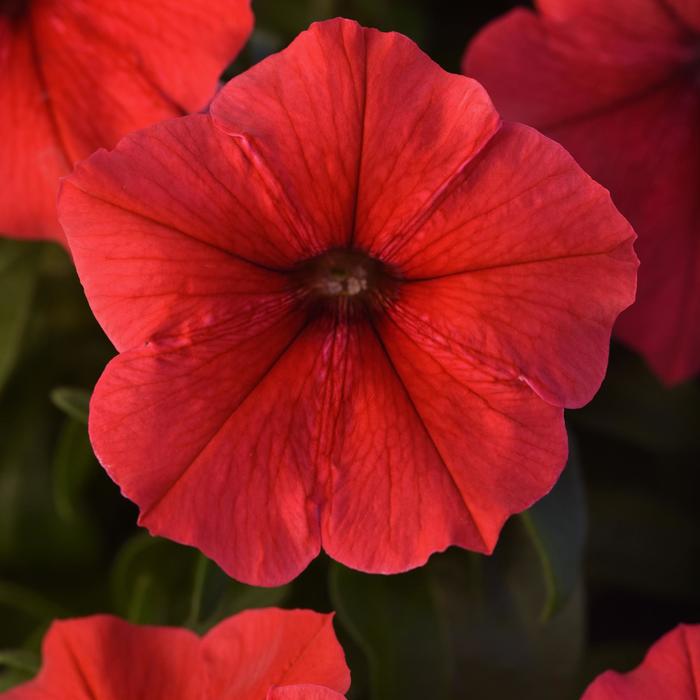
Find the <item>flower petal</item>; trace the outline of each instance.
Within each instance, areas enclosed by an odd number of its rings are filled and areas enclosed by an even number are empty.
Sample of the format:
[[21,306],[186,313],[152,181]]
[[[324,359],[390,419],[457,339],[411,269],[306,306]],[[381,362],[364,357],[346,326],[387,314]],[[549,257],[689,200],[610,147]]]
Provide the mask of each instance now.
[[696,0],[535,0],[536,7],[543,15],[556,21],[563,22],[573,19],[579,20],[583,17],[589,17],[597,21],[601,28],[607,25],[612,31],[633,34],[639,37],[655,37],[659,39],[667,35],[679,36],[686,33],[679,16],[686,6],[697,5]]
[[434,360],[389,321],[376,330],[367,324],[351,326],[338,350],[337,367],[331,371],[342,378],[343,390],[331,425],[338,426],[330,456],[329,500],[323,515],[323,548],[335,559],[354,568],[375,573],[395,573],[424,564],[430,554],[454,544],[478,551],[491,552],[505,518],[543,495],[552,486],[566,459],[566,445],[561,410],[544,405],[522,383],[482,380],[482,395],[476,392],[472,369],[454,358],[449,372]]
[[120,351],[151,339],[154,334],[189,332],[188,328],[219,322],[224,315],[234,316],[239,308],[261,303],[261,295],[282,293],[288,281],[267,265],[289,264],[295,243],[284,210],[275,194],[267,189],[264,178],[240,144],[216,130],[205,114],[162,123],[123,139],[113,152],[100,151],[78,166],[74,174],[65,181],[59,201],[59,212],[78,270],[95,315]]
[[608,671],[597,678],[584,694],[582,700],[657,700],[661,698],[671,698],[675,700],[700,700],[700,626],[680,625],[653,645],[641,665],[631,672],[624,674]]
[[293,579],[320,550],[315,495],[317,476],[310,456],[315,416],[300,404],[317,369],[319,343],[302,314],[271,306],[253,325],[241,317],[236,324],[224,324],[215,334],[210,327],[192,337],[191,342],[163,341],[121,354],[110,363],[97,385],[90,409],[90,436],[97,457],[128,498],[140,505],[140,522],[152,532],[186,544],[194,544],[238,580],[258,585],[277,585]]
[[358,185],[355,239],[357,245],[378,257],[421,225],[460,177],[463,169],[489,141],[499,128],[500,119],[486,93],[478,83],[444,71],[407,38],[397,33],[387,34],[368,30],[366,34],[366,54],[367,70],[362,159]]
[[40,55],[41,67],[57,127],[71,160],[83,159],[99,147],[112,147],[118,137],[134,129],[172,116],[202,109],[214,94],[221,71],[241,48],[253,27],[249,0],[195,0],[184,4],[176,0],[167,0],[146,4],[132,0],[116,0],[105,13],[101,0],[52,2],[46,9],[39,7],[31,13],[32,30]]
[[0,179],[5,183],[0,194],[0,232],[22,237],[64,239],[55,214],[55,197],[59,176],[69,171],[72,164],[100,147],[111,147],[124,134],[160,120],[204,107],[215,91],[219,74],[245,42],[253,25],[249,0],[196,0],[184,3],[174,0],[146,4],[133,0],[114,1],[107,13],[101,0],[65,0],[30,4],[26,15],[13,24],[0,17],[0,93],[5,96],[0,105],[0,132],[7,135],[0,160]]
[[399,315],[426,336],[431,333],[489,369],[502,379],[526,381],[544,400],[559,406],[575,407],[587,403],[598,388],[605,373],[610,331],[616,316],[633,301],[637,262],[632,247],[633,231],[611,204],[607,193],[582,172],[565,151],[527,127],[510,125],[503,128],[468,173],[463,183],[449,196],[417,235],[406,241],[391,260],[409,280],[402,287]]
[[110,616],[95,616],[86,618],[56,622],[51,627],[44,640],[42,669],[36,679],[0,695],[7,700],[58,700],[65,697],[74,700],[123,700],[127,698],[168,698],[174,700],[189,700],[200,697],[202,678],[193,668],[199,665],[200,654],[198,638],[188,630],[180,629],[136,626]]
[[585,169],[611,190],[615,203],[635,227],[639,235],[637,247],[641,262],[637,301],[620,317],[615,334],[625,343],[642,353],[657,374],[671,384],[687,379],[700,371],[700,324],[695,322],[700,315],[700,247],[697,194],[700,177],[700,132],[697,127],[700,116],[700,92],[681,78],[629,104],[595,117],[552,129],[552,136],[566,145]]
[[[619,16],[586,12],[567,22],[546,20],[525,9],[516,10],[487,26],[471,43],[462,64],[465,74],[477,79],[487,88],[499,111],[505,118],[526,123],[546,132],[552,126],[602,111],[645,95],[674,76],[693,55],[694,47],[678,44],[678,26],[662,22],[668,17],[648,18],[647,28],[636,15],[634,22],[625,22],[624,9]],[[642,37],[635,35],[635,29],[641,32]],[[569,19],[568,12],[561,19]]]
[[497,130],[499,119],[484,91],[475,82],[444,72],[404,36],[370,30],[343,19],[314,24],[286,49],[230,82],[212,104],[212,115],[223,130],[246,139],[302,209],[308,225],[304,235],[311,256],[326,247],[345,245],[353,239],[364,249],[385,245],[397,228],[410,225]]
[[669,3],[660,2],[661,6],[666,6],[668,11],[681,21],[687,23],[693,30],[696,35],[700,30],[700,7],[695,0],[669,0]]
[[361,145],[366,73],[366,31],[352,21],[334,20],[314,25],[297,37],[287,49],[266,59],[227,84],[212,103],[211,112],[217,127],[243,141],[293,202],[302,225],[297,233],[304,247],[304,257],[311,257],[329,247],[344,245],[352,232]]
[[31,238],[49,238],[63,240],[63,235],[55,215],[55,194],[59,177],[69,169],[69,162],[57,136],[51,110],[46,97],[43,79],[37,68],[35,50],[27,26],[14,32],[0,17],[0,92],[4,97],[0,102],[0,133],[4,135],[0,166],[0,234]]
[[[207,634],[203,641],[204,659],[208,669],[209,684],[207,697],[236,700],[261,700],[272,687],[281,685],[314,684],[306,687],[326,686],[327,691],[346,692],[350,684],[350,676],[342,650],[335,636],[331,616],[304,610],[263,609],[244,612],[220,624]],[[272,697],[314,698],[337,697],[334,695],[277,695],[273,692]]]
[[304,685],[285,686],[272,688],[267,695],[267,700],[343,700],[344,696],[337,692],[320,686],[304,684]]
[[465,58],[465,72],[483,81],[506,117],[527,121],[562,143],[588,172],[611,191],[615,203],[639,233],[640,272],[638,301],[621,317],[615,331],[624,342],[642,353],[662,379],[671,384],[688,378],[700,371],[700,330],[694,320],[700,313],[700,271],[697,230],[697,190],[700,179],[700,137],[696,128],[700,113],[700,103],[695,76],[697,64],[697,31],[688,27],[699,19],[697,2],[645,0],[585,3],[549,0],[541,2],[544,18],[521,10],[489,26],[473,43]]

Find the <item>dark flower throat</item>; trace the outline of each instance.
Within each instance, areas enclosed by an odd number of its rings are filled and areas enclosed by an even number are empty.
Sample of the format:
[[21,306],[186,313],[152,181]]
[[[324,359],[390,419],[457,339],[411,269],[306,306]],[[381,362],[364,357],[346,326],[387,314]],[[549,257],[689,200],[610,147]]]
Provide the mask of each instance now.
[[348,312],[353,315],[363,311],[374,312],[382,310],[395,298],[398,290],[398,281],[387,265],[359,250],[347,249],[333,249],[302,262],[293,272],[293,276],[305,300],[312,305],[315,311],[327,313]]

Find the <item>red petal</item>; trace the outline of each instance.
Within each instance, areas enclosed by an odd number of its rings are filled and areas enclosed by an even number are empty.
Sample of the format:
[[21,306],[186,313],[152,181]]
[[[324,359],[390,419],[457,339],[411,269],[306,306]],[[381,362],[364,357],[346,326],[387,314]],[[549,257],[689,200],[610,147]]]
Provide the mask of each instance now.
[[700,317],[700,246],[698,240],[698,216],[697,193],[700,182],[700,133],[696,127],[700,118],[700,95],[695,87],[676,80],[625,106],[552,130],[552,135],[566,145],[590,173],[610,188],[622,213],[627,215],[639,234],[637,246],[641,262],[637,301],[620,319],[616,331],[619,338],[643,354],[653,369],[667,382],[674,383],[691,377],[700,370],[700,326],[695,320]]
[[168,117],[203,108],[214,93],[220,73],[241,47],[253,27],[249,0],[195,0],[185,3],[175,0],[146,5],[135,0],[122,0],[111,5],[108,13],[100,0],[74,1],[31,3],[27,16],[11,29],[0,19],[0,92],[6,96],[0,107],[0,128],[14,146],[0,158],[0,178],[13,184],[0,197],[0,229],[17,236],[62,238],[55,217],[55,195],[59,176],[70,169],[70,165],[100,147],[110,147],[126,133]]
[[399,227],[413,225],[415,219],[495,132],[499,119],[483,90],[474,82],[444,72],[404,36],[369,30],[344,19],[315,24],[283,51],[230,82],[212,104],[212,114],[221,128],[246,140],[268,166],[299,206],[308,225],[303,234],[313,254],[326,247],[344,245],[355,236],[357,244],[366,248],[383,246]]
[[406,323],[434,335],[503,378],[525,380],[544,400],[559,406],[575,407],[587,403],[598,388],[605,373],[610,332],[614,319],[634,298],[636,259],[632,248],[633,232],[612,205],[606,192],[590,180],[563,150],[526,127],[509,126],[502,129],[459,185],[417,235],[404,242],[391,261],[409,278],[427,281],[403,284],[400,307]]
[[700,700],[700,626],[681,625],[663,637],[652,646],[642,664],[632,672],[625,674],[608,671],[597,678],[584,694],[582,700],[658,700],[665,698],[676,700]]
[[183,629],[148,627],[138,627],[113,617],[95,616],[80,619],[55,622],[44,639],[42,669],[36,679],[1,695],[8,700],[57,700],[64,697],[73,700],[123,700],[127,698],[166,698],[174,700],[189,700],[200,696],[202,679],[199,670],[200,661],[199,640],[193,633]]
[[214,94],[221,71],[240,49],[252,29],[252,17],[249,0],[194,0],[185,4],[177,0],[162,0],[153,6],[132,0],[120,0],[107,13],[101,0],[55,2],[32,11],[30,22],[53,115],[67,153],[73,161],[84,158],[99,147],[112,147],[119,137],[135,129],[175,115],[202,109]]
[[475,82],[444,71],[403,35],[366,31],[366,61],[367,69],[361,167],[357,191],[356,244],[377,256],[421,226],[459,178],[464,167],[476,156],[498,129],[500,120],[483,88]]
[[700,137],[696,128],[700,113],[700,100],[693,77],[697,58],[696,44],[687,24],[698,21],[698,3],[649,1],[594,3],[541,2],[546,18],[519,11],[488,27],[473,43],[465,60],[465,70],[483,81],[506,116],[530,122],[561,142],[590,174],[611,190],[615,203],[638,231],[641,264],[638,300],[621,318],[616,330],[622,340],[642,353],[655,371],[669,384],[686,379],[700,371],[700,330],[695,320],[700,313],[700,266],[697,242],[697,191],[700,180]]
[[[207,697],[236,700],[261,700],[273,686],[309,683],[343,693],[349,689],[350,677],[342,649],[335,636],[332,623],[332,615],[325,615],[303,610],[288,611],[272,609],[244,612],[220,624],[207,635],[203,642],[205,661],[209,668],[209,684]],[[290,697],[302,699],[303,695],[278,696],[273,693],[272,697]],[[337,697],[311,694],[310,698]]]
[[125,138],[113,152],[99,151],[79,166],[64,186],[59,200],[59,213],[70,243],[75,262],[95,314],[118,349],[125,349],[150,339],[154,334],[173,333],[189,334],[191,328],[216,323],[260,302],[262,293],[276,294],[285,289],[286,278],[266,268],[270,264],[288,264],[296,257],[289,222],[276,193],[267,189],[265,177],[250,160],[245,147],[214,129],[208,116],[197,115],[160,124]]
[[564,22],[574,19],[578,22],[592,20],[597,24],[599,30],[615,32],[642,37],[660,39],[664,36],[678,36],[688,33],[680,18],[684,6],[697,5],[696,0],[536,0],[535,4],[543,15],[558,22]]
[[[488,90],[500,112],[507,118],[533,125],[542,130],[584,114],[595,114],[613,105],[626,102],[664,82],[692,56],[691,49],[678,44],[677,26],[670,24],[664,37],[664,26],[651,19],[646,39],[622,32],[618,24],[602,21],[597,15],[585,14],[568,23],[551,22],[525,10],[516,10],[487,26],[470,45],[463,64],[465,73],[478,79]],[[640,24],[636,21],[625,26],[638,28]]]
[[[333,633],[332,616],[301,610],[262,609],[242,613],[219,624],[200,641],[193,633],[183,629],[136,626],[109,616],[97,616],[54,623],[44,639],[42,669],[35,679],[0,695],[5,700],[124,700],[135,698],[178,700],[209,699],[226,700],[261,700],[269,690],[274,698],[339,698],[350,686],[350,677],[342,649]],[[276,686],[290,686],[290,693]]]
[[0,93],[4,96],[0,103],[0,134],[4,135],[0,159],[0,233],[29,238],[52,238],[63,241],[63,236],[55,214],[55,194],[59,177],[69,170],[70,165],[57,137],[51,109],[46,97],[43,80],[38,70],[28,28],[14,31],[0,17]]
[[[676,19],[689,25],[693,29],[695,33],[700,32],[700,6],[696,0],[669,0],[667,6],[667,10],[670,14],[674,14]],[[659,4],[663,7],[667,4],[661,1]]]
[[561,410],[546,406],[519,382],[501,382],[487,378],[454,357],[448,369],[437,363],[389,321],[381,327],[381,339],[370,326],[352,325],[339,339],[334,374],[343,378],[342,393],[329,421],[337,430],[330,453],[331,473],[323,530],[324,548],[332,557],[353,568],[378,573],[394,573],[424,564],[430,554],[455,544],[477,551],[492,551],[505,517],[524,508],[550,489],[566,458],[566,445]]
[[221,129],[241,140],[295,205],[300,223],[299,235],[307,258],[329,247],[343,245],[349,238],[353,223],[362,133],[366,68],[365,59],[366,30],[348,20],[335,20],[314,25],[295,40],[288,49],[270,57],[234,79],[223,88],[211,106],[212,117]]
[[266,700],[342,700],[345,696],[332,690],[317,685],[302,685],[288,686],[272,688],[269,692]]
[[90,410],[90,434],[96,455],[126,496],[141,506],[141,521],[152,533],[197,546],[237,579],[257,585],[277,585],[293,579],[320,550],[314,491],[317,479],[311,454],[315,413],[305,410],[303,399],[316,369],[319,341],[305,328],[303,316],[270,306],[254,324],[242,317],[216,330],[206,329],[186,343],[155,342],[145,348],[123,353],[111,362],[96,387]]
[[325,412],[326,452],[330,470],[326,506],[323,513],[323,546],[331,557],[353,568],[378,573],[395,573],[424,564],[430,554],[457,543],[482,551],[488,548],[471,517],[453,480],[400,379],[396,374],[379,339],[368,324],[339,326],[329,360],[331,376],[336,376],[338,384],[328,391],[328,407]]

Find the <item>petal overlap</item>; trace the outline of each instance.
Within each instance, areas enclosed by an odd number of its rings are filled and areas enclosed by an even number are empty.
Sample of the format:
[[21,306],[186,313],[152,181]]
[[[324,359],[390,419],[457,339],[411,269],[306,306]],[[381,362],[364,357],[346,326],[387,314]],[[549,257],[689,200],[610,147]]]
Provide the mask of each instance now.
[[671,385],[690,378],[700,370],[700,337],[695,319],[700,309],[700,267],[697,196],[700,179],[700,139],[696,126],[700,117],[700,99],[697,88],[700,15],[697,2],[654,0],[574,2],[539,0],[537,13],[519,9],[492,23],[477,36],[465,55],[463,72],[482,81],[504,116],[533,125],[565,146],[588,173],[611,191],[613,201],[638,232],[641,267],[637,302],[621,316],[615,332],[622,341],[641,353],[660,378]]

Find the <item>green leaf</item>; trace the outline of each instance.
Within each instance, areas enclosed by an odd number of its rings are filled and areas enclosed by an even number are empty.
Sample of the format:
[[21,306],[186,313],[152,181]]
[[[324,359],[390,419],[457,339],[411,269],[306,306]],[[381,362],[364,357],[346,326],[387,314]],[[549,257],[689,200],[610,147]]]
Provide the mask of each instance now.
[[21,670],[7,667],[4,671],[0,671],[0,692],[3,692],[32,679],[33,675],[25,670]]
[[451,678],[450,657],[445,625],[439,614],[433,592],[431,574],[425,568],[392,577],[367,575],[334,564],[331,575],[331,594],[334,605],[342,622],[366,654],[370,664],[372,697],[384,700],[416,698],[430,698],[434,700],[447,700],[452,697],[450,692]]
[[40,594],[32,590],[11,582],[0,580],[0,608],[5,607],[19,611],[28,616],[41,622],[65,615],[65,611],[59,606],[45,598]]
[[198,626],[201,614],[206,577],[209,561],[205,556],[200,553],[197,559],[195,566],[190,604],[189,615],[184,625],[190,628],[195,628]]
[[86,390],[78,388],[64,387],[58,387],[53,389],[50,395],[52,402],[60,409],[69,416],[82,423],[87,424],[88,420],[90,395]]
[[116,557],[111,576],[111,585],[115,607],[118,614],[135,623],[168,624],[181,624],[188,614],[189,601],[188,592],[191,588],[191,580],[197,556],[196,551],[171,542],[140,533],[126,542]]
[[118,614],[134,622],[145,624],[162,624],[185,625],[198,632],[203,632],[227,617],[244,609],[280,604],[287,592],[287,588],[257,588],[233,581],[215,565],[194,549],[165,540],[140,533],[128,541],[119,552],[111,573],[111,585],[115,607]]
[[69,521],[60,517],[55,508],[54,487],[51,465],[55,452],[56,418],[61,418],[46,400],[46,390],[26,391],[24,379],[37,371],[23,365],[18,380],[8,387],[0,404],[0,424],[2,431],[0,442],[0,568],[9,571],[58,567],[89,566],[96,553],[99,535],[94,529],[79,521]]
[[201,621],[191,627],[202,634],[223,620],[244,610],[282,605],[289,595],[290,587],[286,586],[267,588],[250,586],[233,580],[217,567],[209,567],[203,598],[201,608]]
[[31,650],[19,649],[21,650],[0,650],[0,666],[27,674],[31,676],[38,672],[40,665],[40,656]]
[[558,482],[549,494],[520,516],[522,522],[534,548],[541,566],[541,572],[546,591],[546,597],[541,614],[543,620],[548,620],[564,606],[579,581],[581,574],[586,533],[586,511],[583,485],[574,444],[571,439],[569,462]]
[[93,454],[85,424],[69,417],[65,422],[60,434],[54,455],[52,468],[53,476],[53,491],[55,507],[59,516],[66,520],[76,520],[81,509],[81,499],[86,485],[91,476],[96,473],[97,464]]
[[664,386],[639,357],[614,345],[605,382],[592,402],[581,409],[571,413],[569,420],[576,427],[614,438],[647,450],[659,453],[670,453],[700,449],[700,383],[691,381],[672,387]]
[[29,318],[34,291],[38,275],[41,249],[39,245],[3,239],[0,242],[0,392],[14,367],[20,352],[24,331]]

